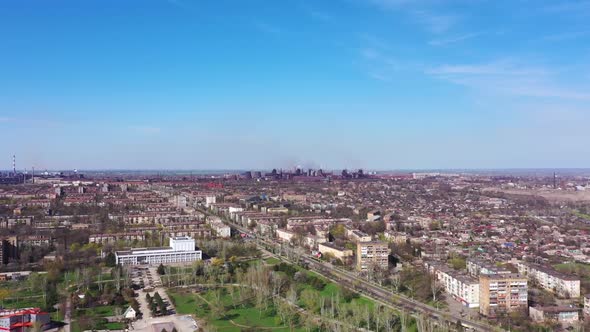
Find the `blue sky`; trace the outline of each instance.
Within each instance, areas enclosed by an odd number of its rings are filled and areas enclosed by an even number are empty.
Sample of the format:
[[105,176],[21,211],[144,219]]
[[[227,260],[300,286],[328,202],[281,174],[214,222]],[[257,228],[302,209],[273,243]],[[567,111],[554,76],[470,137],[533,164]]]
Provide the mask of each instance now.
[[389,169],[434,168],[588,167],[590,163],[590,6],[590,1],[492,0],[401,0],[265,1],[113,0],[31,1],[0,1],[0,128],[3,143],[0,147],[0,169],[10,169],[12,153],[16,153],[19,167],[42,169],[186,169],[303,167]]

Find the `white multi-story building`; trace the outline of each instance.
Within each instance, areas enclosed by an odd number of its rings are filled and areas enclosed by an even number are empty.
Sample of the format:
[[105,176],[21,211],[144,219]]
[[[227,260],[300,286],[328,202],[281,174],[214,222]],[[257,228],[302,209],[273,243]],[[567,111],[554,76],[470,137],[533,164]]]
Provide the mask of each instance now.
[[580,297],[580,279],[576,277],[564,274],[549,268],[532,263],[520,262],[518,266],[519,273],[527,276],[531,281],[535,281],[542,288],[556,294],[561,297],[569,297],[576,298]]
[[115,252],[116,264],[127,265],[150,264],[173,263],[190,262],[202,259],[202,251],[198,250],[195,250],[195,240],[189,237],[175,237],[170,239],[170,247],[166,248],[140,248],[123,251],[119,251]]
[[231,229],[228,225],[224,224],[220,218],[216,217],[209,216],[207,220],[212,229],[215,231],[216,236],[224,238],[229,238],[231,235]]
[[205,205],[208,209],[211,204],[215,204],[216,202],[216,196],[206,196],[205,199]]
[[4,331],[17,332],[35,330],[35,325],[38,325],[40,331],[48,328],[50,323],[50,314],[46,312],[42,312],[39,308],[25,308],[23,309],[0,309],[0,330]]
[[500,312],[509,312],[527,309],[528,303],[528,283],[526,277],[516,274],[480,274],[479,278],[480,286],[480,313],[485,316],[495,317]]
[[294,232],[282,229],[277,229],[276,231],[276,235],[279,240],[285,242],[290,242],[291,240],[295,235],[295,233]]
[[583,310],[584,316],[590,316],[590,294],[588,294],[584,296],[583,305]]
[[435,271],[438,281],[448,294],[449,294],[463,305],[469,308],[475,308],[479,307],[479,280],[467,275],[460,274],[459,272],[446,268]]

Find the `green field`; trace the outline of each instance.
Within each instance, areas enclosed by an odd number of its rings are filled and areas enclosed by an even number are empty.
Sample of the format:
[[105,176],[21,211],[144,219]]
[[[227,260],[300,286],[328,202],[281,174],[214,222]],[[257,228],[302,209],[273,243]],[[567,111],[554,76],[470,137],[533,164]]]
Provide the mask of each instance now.
[[34,291],[31,290],[29,284],[25,281],[6,281],[0,283],[0,289],[5,296],[5,298],[1,301],[1,305],[10,309],[14,308],[33,307],[43,307],[45,303],[42,290]]
[[[86,318],[90,318],[94,323],[94,328],[99,330],[103,329],[112,330],[125,329],[125,324],[117,322],[108,323],[105,318],[108,317],[115,316],[115,309],[118,306],[113,305],[101,306],[76,310],[74,313],[75,318],[81,319],[82,317]],[[79,324],[76,320],[72,322],[71,330],[74,332],[81,331]],[[121,313],[123,313],[125,309],[124,307],[120,307],[121,309]]]
[[273,257],[265,259],[265,262],[270,265],[274,265],[280,263],[280,260],[276,258]]
[[[260,311],[247,302],[242,305],[236,305],[230,294],[226,293],[220,298],[225,308],[223,317],[215,317],[208,307],[214,295],[214,290],[209,290],[200,294],[193,293],[188,291],[168,290],[168,294],[175,304],[177,313],[182,314],[194,314],[197,318],[204,319],[213,327],[219,331],[234,332],[239,332],[244,328],[253,328],[262,330],[283,331],[290,331],[290,327],[282,325],[272,305],[265,310]],[[296,328],[292,331],[305,331],[300,328]]]
[[554,268],[559,271],[565,273],[574,273],[578,275],[590,275],[590,266],[589,264],[577,263],[560,263],[562,264],[558,264],[554,265]]
[[572,211],[573,214],[581,218],[588,220],[590,220],[590,216],[589,214],[585,214],[578,211]]

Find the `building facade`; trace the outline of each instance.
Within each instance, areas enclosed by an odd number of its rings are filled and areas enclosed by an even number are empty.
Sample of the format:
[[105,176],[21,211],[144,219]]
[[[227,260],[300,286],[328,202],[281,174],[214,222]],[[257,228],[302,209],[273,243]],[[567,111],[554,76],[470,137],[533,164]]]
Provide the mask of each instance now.
[[388,268],[389,248],[387,243],[375,241],[369,242],[358,242],[357,245],[356,258],[357,262],[356,267],[357,271],[366,271],[373,266],[378,266],[379,268],[386,269]]
[[479,307],[479,298],[480,294],[479,287],[479,281],[473,277],[461,274],[458,272],[447,268],[435,271],[437,279],[446,292],[463,305],[469,308],[475,308]]
[[508,312],[528,309],[528,285],[527,278],[517,274],[481,274],[479,278],[480,299],[480,313],[485,316],[495,317],[500,312]]
[[325,255],[326,254],[330,254],[334,256],[335,258],[343,260],[349,257],[353,257],[353,251],[342,247],[338,247],[331,243],[327,242],[326,243],[322,243],[318,244],[318,250],[321,254]]
[[148,264],[153,265],[171,263],[177,263],[197,261],[202,259],[202,251],[198,250],[195,250],[195,244],[194,239],[187,237],[177,237],[173,238],[170,238],[170,248],[143,248],[133,249],[126,251],[117,251],[115,254],[117,264],[126,265]]
[[42,329],[46,328],[50,321],[50,314],[43,312],[38,308],[27,308],[25,309],[18,309],[12,310],[8,309],[0,310],[0,330],[4,331],[17,332],[27,331],[31,330],[36,326]]
[[579,322],[579,315],[580,309],[578,308],[564,306],[562,307],[555,306],[553,307],[529,307],[529,315],[531,319],[535,322],[541,323],[547,321],[551,321],[559,323],[565,326],[569,326],[574,325]]
[[546,267],[535,264],[522,262],[518,264],[518,269],[520,273],[528,277],[531,281],[535,281],[542,288],[548,291],[552,292],[561,297],[570,298],[576,298],[580,297],[580,279],[576,277],[567,275]]

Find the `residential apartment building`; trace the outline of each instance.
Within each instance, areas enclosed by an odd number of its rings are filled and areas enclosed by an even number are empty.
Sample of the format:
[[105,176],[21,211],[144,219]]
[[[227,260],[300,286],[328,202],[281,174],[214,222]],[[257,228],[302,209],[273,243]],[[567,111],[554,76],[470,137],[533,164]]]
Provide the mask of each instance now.
[[527,276],[529,280],[534,281],[539,284],[540,287],[548,291],[552,292],[561,297],[570,298],[576,298],[580,297],[580,279],[576,277],[564,274],[547,267],[536,264],[523,262],[518,264],[518,269],[520,274]]
[[0,265],[4,265],[9,263],[12,259],[17,259],[19,255],[19,242],[16,236],[7,237],[0,240]]
[[479,277],[479,284],[480,294],[479,298],[480,304],[480,313],[485,316],[496,316],[498,312],[508,312],[520,310],[525,310],[528,306],[528,285],[527,278],[518,274],[481,274]]
[[231,228],[227,225],[224,224],[220,218],[214,217],[208,217],[207,221],[213,230],[214,230],[217,237],[228,238],[231,236]]
[[470,276],[462,274],[457,271],[447,268],[441,268],[434,271],[438,281],[445,290],[445,292],[461,303],[463,305],[469,308],[475,308],[479,307],[480,285],[478,280]]
[[383,269],[388,269],[389,248],[387,243],[376,241],[371,241],[369,242],[358,242],[357,244],[356,257],[357,271],[366,271],[372,266],[377,266]]

